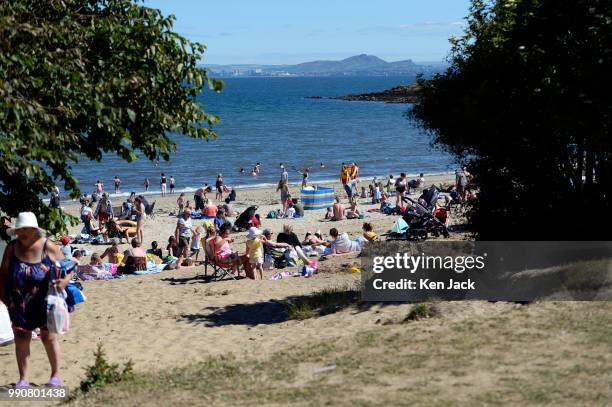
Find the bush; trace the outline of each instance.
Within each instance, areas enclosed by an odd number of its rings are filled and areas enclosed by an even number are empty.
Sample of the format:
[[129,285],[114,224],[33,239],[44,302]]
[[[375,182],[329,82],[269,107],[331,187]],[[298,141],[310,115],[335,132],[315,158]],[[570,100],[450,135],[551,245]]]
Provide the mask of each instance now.
[[95,359],[94,364],[86,369],[86,374],[85,378],[80,385],[80,390],[85,393],[95,388],[110,384],[132,379],[134,374],[133,369],[133,363],[130,359],[121,370],[119,364],[112,364],[107,361],[106,356],[103,350],[102,344],[98,344],[97,350],[94,353]]
[[303,320],[317,316],[327,315],[338,311],[351,304],[359,301],[359,290],[352,286],[341,286],[335,287],[327,288],[310,296],[300,298],[289,303],[287,309],[287,313],[291,319]]
[[423,319],[430,318],[437,314],[436,308],[431,305],[424,303],[418,303],[413,305],[412,305],[411,309],[403,321],[415,321]]

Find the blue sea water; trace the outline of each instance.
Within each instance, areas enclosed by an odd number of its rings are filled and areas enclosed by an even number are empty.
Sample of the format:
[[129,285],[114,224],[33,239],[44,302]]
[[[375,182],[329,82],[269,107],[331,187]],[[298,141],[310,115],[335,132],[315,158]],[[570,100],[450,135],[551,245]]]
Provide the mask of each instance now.
[[[301,176],[296,170],[306,166],[311,167],[311,181],[337,179],[341,162],[355,161],[359,164],[362,176],[407,173],[440,173],[454,170],[452,158],[440,150],[432,148],[429,136],[407,119],[405,115],[411,105],[317,99],[308,99],[304,96],[332,96],[379,91],[401,84],[414,83],[415,77],[343,77],[325,78],[285,77],[260,78],[227,78],[224,90],[218,94],[208,91],[198,97],[208,112],[219,115],[222,121],[216,128],[220,138],[208,141],[196,140],[180,135],[173,136],[178,144],[178,149],[169,162],[152,163],[144,158],[132,163],[127,163],[114,156],[105,156],[102,162],[82,161],[73,168],[83,192],[90,193],[97,178],[104,182],[106,190],[113,190],[112,181],[115,175],[121,176],[123,192],[143,190],[144,178],[151,178],[151,191],[158,192],[160,172],[176,177],[177,189],[197,188],[204,183],[214,184],[217,173],[222,173],[226,184],[234,186],[250,186],[275,183],[280,175],[279,165],[282,161],[290,170],[290,182],[300,182]],[[249,173],[256,162],[262,163],[260,175],[254,178]],[[245,175],[240,174],[240,168],[245,168]],[[319,168],[322,161],[326,168]]]

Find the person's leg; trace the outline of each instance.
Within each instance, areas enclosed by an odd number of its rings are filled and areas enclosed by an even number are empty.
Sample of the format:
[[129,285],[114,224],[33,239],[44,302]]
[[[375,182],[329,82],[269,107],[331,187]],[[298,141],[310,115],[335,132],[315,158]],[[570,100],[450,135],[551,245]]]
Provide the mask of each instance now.
[[60,348],[58,339],[56,334],[51,333],[46,330],[41,330],[41,340],[45,348],[49,361],[51,368],[51,374],[50,378],[59,378],[60,356]]
[[143,221],[141,220],[139,220],[137,224],[137,236],[141,244],[144,242]]
[[343,186],[348,197],[349,200],[349,202],[352,197],[352,190],[351,186],[347,183],[348,184],[343,184]]
[[310,261],[310,260],[304,253],[301,247],[296,245],[295,250],[299,258],[303,260],[307,265]]
[[182,264],[187,254],[186,251],[187,251],[187,247],[184,243],[184,242],[183,238],[179,238],[179,254],[180,252],[177,262],[177,267],[175,268],[180,269],[182,266]]
[[31,332],[26,332],[18,330],[14,330],[15,350],[20,379],[20,381],[27,381],[29,360],[30,354],[30,344],[32,336]]

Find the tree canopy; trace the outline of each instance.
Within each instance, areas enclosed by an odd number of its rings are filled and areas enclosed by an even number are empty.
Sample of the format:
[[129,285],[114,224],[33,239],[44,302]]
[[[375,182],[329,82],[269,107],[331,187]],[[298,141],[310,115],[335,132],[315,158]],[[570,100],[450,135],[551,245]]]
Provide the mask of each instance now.
[[49,209],[40,198],[49,193],[56,184],[62,186],[75,198],[80,195],[78,183],[71,171],[71,166],[81,158],[100,160],[104,153],[113,153],[128,161],[135,160],[141,155],[151,160],[168,159],[176,147],[168,132],[174,132],[201,139],[217,136],[212,129],[218,118],[205,112],[195,98],[206,86],[216,91],[221,90],[222,82],[208,77],[206,71],[199,67],[206,46],[188,40],[172,31],[174,16],[164,17],[159,10],[148,8],[129,0],[14,0],[0,3],[0,210],[10,215],[26,210],[35,211],[44,227],[53,232],[65,230],[64,218],[58,209]]
[[612,186],[611,90],[612,54],[612,3],[608,0],[505,0],[491,1],[473,0],[464,36],[452,39],[453,47],[449,60],[451,68],[429,80],[421,80],[422,96],[410,114],[433,134],[434,143],[444,147],[470,168],[479,189],[479,196],[467,215],[478,238],[516,240],[536,239],[569,240],[608,239]]

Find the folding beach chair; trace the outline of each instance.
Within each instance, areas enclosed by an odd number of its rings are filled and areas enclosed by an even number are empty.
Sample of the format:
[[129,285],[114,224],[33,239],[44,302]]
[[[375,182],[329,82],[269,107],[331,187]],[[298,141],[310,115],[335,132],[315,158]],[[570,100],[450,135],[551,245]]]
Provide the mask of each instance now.
[[212,268],[213,272],[211,276],[211,281],[218,281],[223,280],[226,276],[230,276],[234,280],[236,279],[233,273],[233,269],[231,264],[225,263],[219,260],[215,254],[214,245],[214,239],[212,238],[206,241],[205,248],[205,276],[207,276],[208,266]]
[[145,214],[150,218],[154,218],[155,216],[154,211],[155,203],[156,203],[155,201],[149,205],[148,208],[145,208]]

